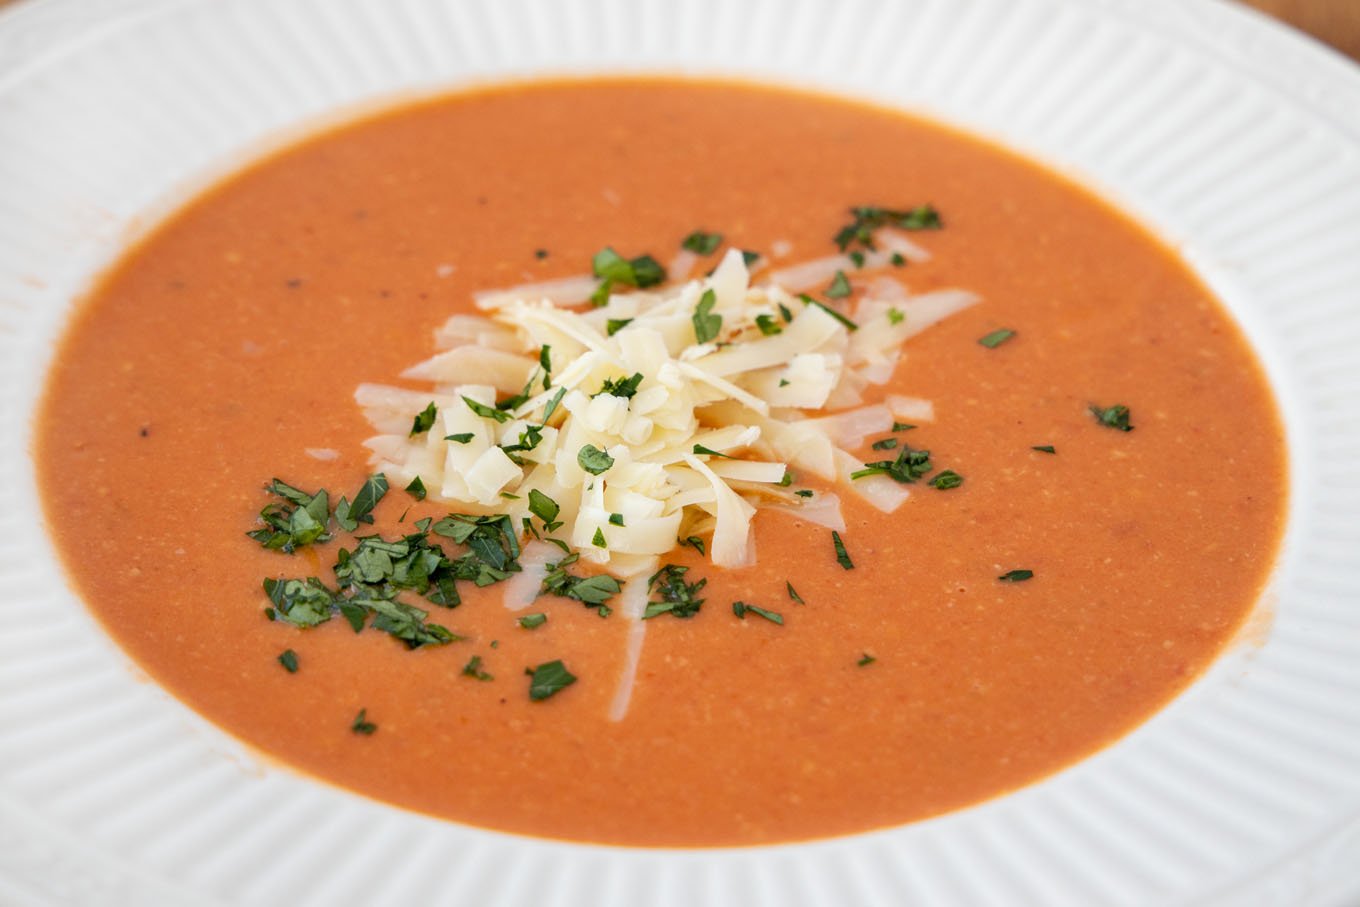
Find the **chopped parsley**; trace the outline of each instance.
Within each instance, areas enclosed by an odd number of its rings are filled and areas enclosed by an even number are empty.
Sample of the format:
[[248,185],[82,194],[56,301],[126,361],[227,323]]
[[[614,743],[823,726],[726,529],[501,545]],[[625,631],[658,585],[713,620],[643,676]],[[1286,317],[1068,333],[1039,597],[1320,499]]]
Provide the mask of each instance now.
[[546,623],[548,619],[546,614],[540,612],[536,612],[518,618],[517,623],[522,629],[532,630]]
[[427,407],[414,417],[410,435],[413,437],[419,434],[426,432],[433,426],[437,413],[437,409],[434,402],[430,402]]
[[783,616],[779,613],[739,601],[734,601],[732,605],[733,613],[740,619],[744,619],[747,613],[753,613],[773,623],[780,625],[784,623]]
[[361,708],[353,720],[350,728],[353,733],[369,736],[375,733],[378,728],[376,724],[368,720],[366,714],[366,708]]
[[933,468],[930,461],[930,451],[914,449],[904,444],[894,460],[866,462],[863,469],[857,470],[849,474],[852,480],[874,475],[885,475],[900,483],[912,483],[928,474]]
[[849,331],[854,331],[858,330],[858,325],[846,316],[840,313],[818,300],[806,294],[800,294],[799,299],[809,306],[812,306],[820,309],[840,323]]
[[890,450],[896,448],[899,442],[897,438],[889,437],[875,442],[870,446],[875,450]]
[[883,226],[892,226],[905,230],[917,230],[938,229],[943,225],[940,216],[932,206],[927,204],[908,209],[896,209],[874,206],[857,206],[850,209],[853,220],[839,229],[833,238],[840,251],[847,252],[855,243],[868,250],[874,250],[873,231]]
[[946,490],[955,488],[959,486],[963,483],[963,477],[952,470],[944,470],[932,477],[928,484],[940,490]]
[[843,271],[837,270],[833,279],[829,287],[825,290],[825,294],[828,298],[837,299],[848,297],[852,292],[852,288],[849,281]]
[[793,587],[790,581],[786,581],[786,586],[787,592],[790,598],[791,599],[798,604],[803,605],[805,602]]
[[703,539],[696,536],[690,536],[683,539],[676,539],[681,545],[688,545],[694,548],[702,556],[706,555],[706,547]]
[[587,577],[575,576],[565,569],[579,561],[579,554],[573,553],[556,562],[546,564],[547,572],[541,584],[541,591],[547,593],[575,600],[589,607],[596,608],[605,604],[608,600],[621,591],[622,585],[617,579],[607,574],[598,574]]
[[607,336],[611,337],[620,330],[632,322],[634,318],[623,318],[621,319],[608,319],[606,322],[606,330]]
[[890,325],[897,325],[903,322],[906,317],[905,313],[895,307],[891,307],[885,312]]
[[494,680],[494,676],[487,672],[482,667],[482,657],[479,655],[473,655],[461,670],[461,674],[483,682]]
[[614,379],[608,378],[604,379],[600,390],[592,396],[609,395],[630,400],[636,393],[643,378],[642,373],[635,373],[627,378]]
[[892,426],[891,431],[895,433],[914,429],[917,427],[915,424],[899,422],[895,421]]
[[772,336],[782,333],[782,328],[778,323],[774,316],[767,314],[761,314],[756,316],[755,321],[756,326],[764,336]]
[[466,444],[472,440],[474,433],[470,432],[463,432],[444,436],[444,440],[460,444]]
[[749,269],[761,259],[761,253],[749,250],[741,250],[743,264]]
[[592,268],[594,276],[601,278],[602,282],[591,298],[591,302],[598,307],[606,303],[614,285],[645,288],[665,282],[666,274],[661,265],[648,254],[629,259],[622,257],[610,246],[593,255]]
[[853,569],[854,565],[838,532],[833,530],[832,535],[833,545],[837,561],[843,569],[848,570]]
[[601,475],[614,465],[614,457],[590,444],[585,444],[578,453],[577,460],[582,469],[593,475]]
[[625,526],[624,517],[622,513],[611,513],[608,518],[608,522],[612,525],[620,526],[621,527]]
[[529,511],[543,521],[545,530],[551,533],[561,526],[561,522],[555,522],[560,512],[560,507],[554,499],[537,489],[530,489],[528,496],[528,505]]
[[1035,451],[1051,454],[1056,454],[1056,448],[1052,445],[1037,445],[1030,448]]
[[649,619],[668,613],[678,618],[687,619],[696,615],[705,601],[698,596],[706,584],[706,578],[692,583],[685,582],[688,567],[667,563],[647,580],[649,594],[658,597],[647,602],[642,619]]
[[859,667],[867,666],[875,662],[878,659],[867,653],[862,653],[862,657],[855,663]]
[[1088,407],[1090,412],[1099,423],[1107,427],[1126,432],[1132,431],[1134,427],[1129,423],[1130,411],[1127,406],[1119,404],[1106,408],[1093,404]]
[[710,289],[704,292],[697,304],[691,319],[697,344],[704,344],[712,341],[719,335],[722,325],[722,316],[710,314],[716,303],[716,294]]
[[427,497],[427,492],[421,477],[417,475],[406,487],[405,491],[418,501],[422,501]]
[[265,527],[245,533],[265,548],[292,554],[296,549],[310,544],[329,541],[331,536],[327,528],[330,516],[328,492],[324,489],[309,494],[275,478],[264,489],[280,499],[266,505],[258,514]]
[[533,701],[539,701],[549,698],[577,681],[577,677],[569,672],[561,660],[555,660],[534,667],[525,669],[525,673],[530,676],[529,698]]
[[989,349],[993,349],[1015,336],[1017,332],[1011,329],[1003,328],[991,332],[978,339],[979,344]]
[[1012,583],[1026,581],[1030,579],[1034,576],[1034,571],[1027,569],[1015,569],[997,577],[999,581]]
[[471,411],[483,418],[489,418],[502,424],[510,420],[512,416],[510,412],[480,403],[464,395],[462,399]]
[[297,654],[290,648],[283,651],[277,658],[278,662],[290,674],[298,672],[299,662]]
[[734,459],[731,455],[717,451],[700,444],[694,444],[692,448],[692,452],[697,455],[705,455],[728,459]]
[[601,527],[597,527],[592,540],[592,546],[599,548],[607,548],[607,541],[604,535]]
[[683,249],[702,255],[710,255],[720,247],[723,241],[723,234],[714,232],[707,232],[696,230],[684,238],[680,244]]

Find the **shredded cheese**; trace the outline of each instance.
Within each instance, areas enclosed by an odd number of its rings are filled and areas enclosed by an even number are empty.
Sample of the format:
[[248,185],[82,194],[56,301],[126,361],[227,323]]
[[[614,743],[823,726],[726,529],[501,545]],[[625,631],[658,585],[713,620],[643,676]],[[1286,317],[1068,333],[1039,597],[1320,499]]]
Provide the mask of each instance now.
[[[900,507],[908,489],[880,475],[850,482],[845,477],[861,464],[848,450],[904,415],[930,418],[929,402],[893,395],[884,404],[862,405],[864,389],[889,381],[905,339],[978,299],[957,289],[913,297],[892,278],[877,278],[855,308],[858,331],[820,306],[806,304],[776,280],[785,276],[795,290],[845,265],[840,256],[774,273],[775,282],[753,285],[740,251],[731,250],[709,277],[651,291],[612,295],[599,309],[576,309],[594,291],[594,281],[574,278],[475,295],[481,315],[455,315],[436,332],[437,355],[409,368],[402,377],[428,383],[427,392],[362,384],[355,399],[379,434],[367,442],[375,466],[403,485],[419,476],[431,497],[477,513],[506,513],[529,533],[564,539],[585,559],[621,577],[645,574],[685,536],[712,534],[707,554],[717,566],[737,567],[754,561],[753,515],[759,507],[804,513],[810,522],[845,528],[836,495],[797,496],[784,486],[789,469],[841,482],[885,512]],[[410,437],[412,418],[433,401],[439,414],[431,431]],[[549,497],[557,508],[551,531],[531,508],[531,492]],[[884,248],[921,261],[928,256],[904,238],[893,236]],[[511,606],[522,604],[528,590],[516,590]],[[510,407],[497,409],[498,397],[513,396]],[[676,263],[682,274],[694,265],[686,258]]]

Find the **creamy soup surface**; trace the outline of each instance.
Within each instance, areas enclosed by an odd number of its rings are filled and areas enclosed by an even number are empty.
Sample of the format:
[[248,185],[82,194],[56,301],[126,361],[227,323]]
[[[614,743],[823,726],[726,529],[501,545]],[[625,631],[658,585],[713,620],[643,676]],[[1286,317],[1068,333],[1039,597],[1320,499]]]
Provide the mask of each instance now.
[[[299,143],[221,182],[132,248],[78,308],[57,354],[37,424],[35,452],[48,521],[75,587],[106,628],[160,685],[239,738],[308,774],[404,807],[492,829],[581,841],[668,846],[743,845],[841,835],[937,815],[1031,783],[1116,740],[1167,702],[1214,659],[1251,611],[1276,556],[1286,492],[1282,428],[1261,370],[1226,312],[1168,249],[1083,190],[1005,151],[921,120],[840,100],[730,83],[609,80],[528,84],[453,95],[390,110]],[[894,273],[914,292],[963,286],[985,300],[911,340],[887,391],[932,399],[937,417],[903,435],[966,480],[944,492],[924,484],[891,516],[843,493],[851,571],[839,565],[827,530],[782,513],[757,515],[757,564],[720,572],[689,548],[666,558],[709,580],[697,617],[652,619],[626,717],[609,721],[629,623],[547,595],[533,606],[550,620],[532,631],[519,628],[497,589],[462,584],[461,607],[421,606],[464,640],[410,651],[381,632],[353,633],[342,619],[306,631],[264,618],[263,577],[332,576],[337,541],[284,555],[248,540],[271,477],[351,496],[368,474],[367,424],[352,399],[359,382],[387,383],[432,352],[432,331],[480,290],[585,272],[602,246],[667,261],[694,229],[721,231],[734,246],[798,260],[827,256],[851,205],[911,206],[931,202],[945,227],[915,237],[934,257]],[[391,537],[457,508],[413,500],[395,486],[379,506],[374,530]],[[579,680],[545,701],[530,701],[524,668],[561,658]],[[1128,405],[1132,432],[1100,425],[1089,406]],[[785,624],[732,614],[736,599],[780,612]],[[993,349],[977,340],[1000,327],[1017,333]],[[491,681],[462,673],[474,654]],[[1016,568],[1034,571],[1024,583],[997,580]],[[296,674],[276,660],[285,648],[297,653]],[[352,730],[360,708],[376,731]]]

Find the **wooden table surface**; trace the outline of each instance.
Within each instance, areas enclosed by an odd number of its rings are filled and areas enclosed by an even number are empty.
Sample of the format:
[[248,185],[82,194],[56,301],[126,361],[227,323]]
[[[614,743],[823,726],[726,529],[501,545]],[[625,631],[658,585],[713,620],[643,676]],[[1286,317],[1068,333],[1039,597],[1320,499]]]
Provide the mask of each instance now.
[[1325,42],[1360,62],[1360,0],[1243,0],[1244,4],[1276,17]]

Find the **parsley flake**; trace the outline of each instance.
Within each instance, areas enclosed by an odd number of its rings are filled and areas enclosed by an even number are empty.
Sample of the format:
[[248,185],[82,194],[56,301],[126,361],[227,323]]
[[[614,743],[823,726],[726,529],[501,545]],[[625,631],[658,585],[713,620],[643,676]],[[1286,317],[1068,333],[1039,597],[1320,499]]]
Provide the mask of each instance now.
[[366,712],[366,708],[361,708],[355,717],[351,725],[351,731],[355,733],[370,736],[375,733],[378,728],[376,724],[367,720]]
[[532,630],[546,623],[548,619],[546,614],[539,612],[522,616],[517,619],[517,623],[522,629]]
[[719,335],[722,325],[722,316],[710,314],[716,303],[716,294],[710,289],[704,292],[697,304],[691,319],[697,344],[709,343]]
[[419,413],[414,417],[410,435],[413,437],[419,434],[426,432],[433,426],[437,412],[436,404],[433,401],[428,404],[426,408]]
[[997,577],[999,581],[1012,583],[1026,581],[1030,579],[1034,576],[1034,571],[1027,569],[1016,569],[1008,572]]
[[577,460],[582,469],[593,475],[601,475],[614,465],[614,458],[606,452],[599,449],[590,444],[586,444],[579,450]]
[[1049,454],[1056,454],[1056,448],[1052,445],[1040,445],[1036,446],[1032,446],[1031,449],[1032,450]]
[[683,249],[705,256],[710,255],[720,247],[723,241],[723,234],[715,232],[707,232],[696,230],[684,238],[680,244]]
[[946,490],[955,488],[959,486],[963,483],[963,477],[952,470],[944,470],[932,477],[928,484],[940,490]]
[[842,270],[837,270],[833,279],[829,287],[825,290],[825,294],[828,298],[837,299],[848,297],[852,292],[852,288],[848,279]]
[[569,672],[561,660],[555,660],[524,670],[530,677],[529,697],[531,701],[539,701],[549,698],[577,681],[577,677]]
[[503,424],[512,418],[512,413],[482,404],[464,395],[462,399],[471,411],[483,418],[489,418]]
[[292,674],[297,672],[299,667],[299,662],[297,654],[290,648],[283,651],[277,658],[280,664],[288,673]]
[[461,670],[461,674],[483,682],[494,680],[494,676],[482,669],[482,657],[474,654]]
[[649,594],[657,596],[657,600],[648,600],[642,619],[649,619],[668,613],[677,618],[687,619],[696,615],[705,601],[697,596],[707,583],[705,578],[692,583],[684,581],[689,568],[673,564],[667,564],[647,579]]
[[833,530],[832,535],[833,545],[837,561],[843,569],[848,570],[853,569],[854,565],[838,532]]
[[1134,427],[1129,423],[1130,411],[1127,406],[1119,404],[1106,408],[1093,404],[1089,406],[1089,410],[1099,423],[1107,427],[1126,432],[1132,431]]
[[783,616],[779,613],[739,601],[734,601],[732,605],[733,613],[740,619],[744,619],[747,613],[753,613],[773,623],[780,625],[784,623]]
[[426,498],[427,492],[421,477],[417,475],[412,480],[405,488],[405,491],[418,501],[422,501]]
[[1003,328],[991,332],[978,339],[979,344],[989,349],[993,349],[1015,336],[1017,332],[1011,329]]
[[790,581],[786,581],[786,587],[789,597],[798,604],[803,605],[805,602],[793,587]]

